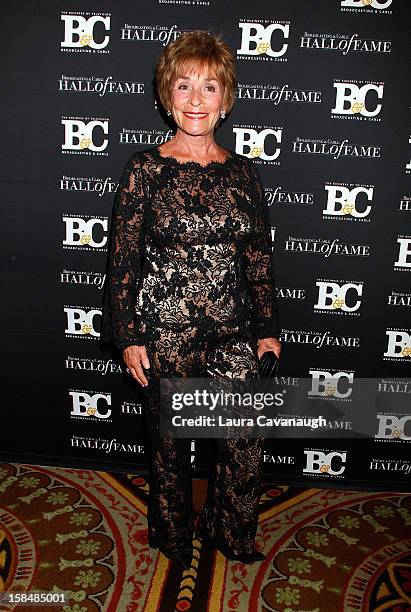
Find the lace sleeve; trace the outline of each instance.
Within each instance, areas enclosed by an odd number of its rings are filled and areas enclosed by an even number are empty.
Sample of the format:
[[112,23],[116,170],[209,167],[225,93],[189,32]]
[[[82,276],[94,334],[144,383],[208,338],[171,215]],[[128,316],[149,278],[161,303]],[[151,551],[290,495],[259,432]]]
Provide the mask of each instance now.
[[143,189],[142,173],[138,158],[133,154],[128,161],[121,177],[114,205],[111,227],[111,235],[109,244],[103,306],[101,337],[102,342],[113,342],[117,348],[123,349],[130,345],[145,344],[135,331],[135,319],[136,289],[141,270],[141,254],[144,237],[144,225],[143,221],[145,197]]
[[253,163],[249,162],[252,193],[254,193],[255,217],[255,229],[245,247],[243,251],[243,262],[248,289],[251,300],[251,330],[257,339],[271,337],[279,338],[280,330],[278,318],[278,306],[275,291],[275,285],[272,258],[272,250],[271,227],[269,211],[264,195],[264,190],[258,170]]

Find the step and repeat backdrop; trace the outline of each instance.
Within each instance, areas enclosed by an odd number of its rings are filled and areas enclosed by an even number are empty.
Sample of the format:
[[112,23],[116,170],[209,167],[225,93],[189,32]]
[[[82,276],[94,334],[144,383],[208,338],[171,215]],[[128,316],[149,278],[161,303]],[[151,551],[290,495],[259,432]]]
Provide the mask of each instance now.
[[[264,473],[279,481],[310,483],[320,486],[406,488],[410,480],[411,412],[395,406],[410,393],[411,333],[411,148],[408,27],[411,12],[408,0],[259,0],[224,3],[217,0],[73,1],[43,3],[3,1],[3,42],[7,51],[2,108],[6,149],[1,171],[5,235],[2,272],[8,301],[2,323],[6,401],[4,405],[0,441],[1,457],[50,464],[134,470],[147,467],[143,398],[139,387],[126,372],[121,354],[99,342],[101,315],[111,217],[118,182],[131,153],[162,144],[173,136],[173,127],[157,105],[153,90],[153,69],[165,45],[187,30],[203,29],[222,34],[237,56],[238,78],[237,102],[215,136],[223,146],[253,159],[262,176],[271,213],[273,257],[282,329],[283,352],[279,374],[289,386],[298,377],[312,378],[312,394],[333,399],[339,409],[331,411],[321,436],[309,439],[266,439]],[[375,378],[385,394],[367,439],[356,437],[344,408],[356,379]],[[199,473],[209,467],[210,440],[192,440],[193,469]]]

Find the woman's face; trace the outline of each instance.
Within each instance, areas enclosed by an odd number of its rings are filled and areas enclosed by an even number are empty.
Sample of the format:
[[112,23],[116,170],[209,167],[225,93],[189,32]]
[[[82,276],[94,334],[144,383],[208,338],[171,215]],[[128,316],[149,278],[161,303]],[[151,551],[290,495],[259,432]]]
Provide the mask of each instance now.
[[191,135],[203,135],[212,132],[220,117],[221,110],[223,109],[224,91],[222,85],[214,76],[210,74],[207,68],[194,70],[187,74],[182,75],[177,78],[173,86],[171,98],[171,109],[173,117],[176,122],[178,127],[184,132]]

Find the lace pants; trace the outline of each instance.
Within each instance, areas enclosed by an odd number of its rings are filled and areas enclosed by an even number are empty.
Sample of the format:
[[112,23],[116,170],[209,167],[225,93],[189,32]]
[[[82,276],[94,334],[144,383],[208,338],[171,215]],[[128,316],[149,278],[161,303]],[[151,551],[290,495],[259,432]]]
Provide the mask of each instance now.
[[[160,436],[159,378],[223,376],[230,378],[257,378],[257,345],[250,335],[236,327],[221,326],[217,330],[205,331],[193,326],[182,331],[155,328],[149,329],[145,345],[150,362],[150,376],[148,386],[144,388],[146,424],[151,447],[148,516],[149,543],[168,553],[172,553],[185,548],[191,549],[194,527],[193,513],[190,439]],[[252,552],[257,528],[262,465],[263,439],[242,437],[211,440],[216,447],[207,492],[207,497],[196,528],[196,535],[203,535],[224,546],[235,555]]]

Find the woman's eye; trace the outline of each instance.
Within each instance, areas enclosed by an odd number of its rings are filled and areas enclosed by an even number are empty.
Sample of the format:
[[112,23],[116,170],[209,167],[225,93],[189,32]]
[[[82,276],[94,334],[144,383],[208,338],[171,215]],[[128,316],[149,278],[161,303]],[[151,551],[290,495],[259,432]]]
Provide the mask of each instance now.
[[188,89],[188,85],[186,84],[180,84],[178,87],[178,89]]
[[206,90],[211,92],[215,92],[215,87],[211,85],[207,85],[209,86],[206,86]]

